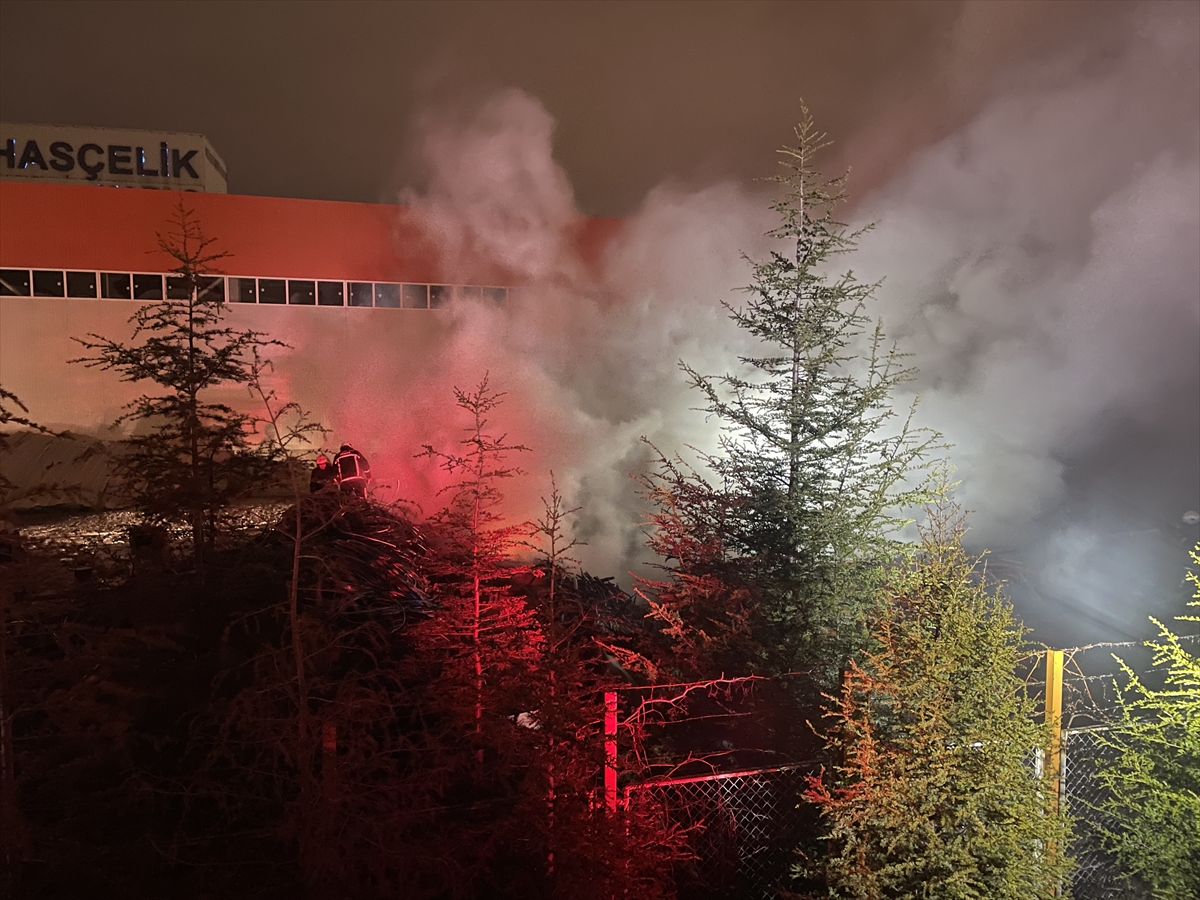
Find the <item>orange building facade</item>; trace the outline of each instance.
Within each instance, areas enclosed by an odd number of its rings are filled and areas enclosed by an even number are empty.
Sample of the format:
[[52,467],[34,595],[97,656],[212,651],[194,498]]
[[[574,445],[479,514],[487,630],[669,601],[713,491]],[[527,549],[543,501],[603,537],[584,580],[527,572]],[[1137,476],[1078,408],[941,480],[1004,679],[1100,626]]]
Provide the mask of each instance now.
[[[0,384],[20,397],[36,420],[57,427],[96,431],[117,417],[121,406],[139,392],[117,381],[115,374],[66,363],[82,351],[71,338],[94,333],[120,340],[130,333],[129,319],[137,305],[171,296],[173,260],[157,247],[157,235],[167,231],[181,201],[193,213],[216,252],[225,252],[206,288],[228,301],[229,325],[257,329],[301,347],[311,335],[320,339],[323,360],[350,353],[365,336],[394,343],[398,360],[437,344],[449,325],[442,310],[464,297],[503,303],[519,281],[512,273],[473,265],[474,284],[455,283],[443,274],[436,246],[421,232],[417,215],[398,206],[207,193],[111,188],[88,185],[0,181]],[[616,220],[584,219],[577,235],[577,251],[584,264],[595,263],[620,223]],[[323,372],[303,371],[292,386],[319,416],[334,401]]]

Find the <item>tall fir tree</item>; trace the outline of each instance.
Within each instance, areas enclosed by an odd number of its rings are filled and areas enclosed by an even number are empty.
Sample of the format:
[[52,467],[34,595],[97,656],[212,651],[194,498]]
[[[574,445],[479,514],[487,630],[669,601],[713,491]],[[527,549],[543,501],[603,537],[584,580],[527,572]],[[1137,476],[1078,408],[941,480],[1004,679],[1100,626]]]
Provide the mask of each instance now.
[[680,365],[722,431],[719,451],[704,458],[709,476],[667,458],[647,483],[658,549],[673,567],[666,581],[649,585],[653,609],[677,643],[691,641],[725,664],[769,671],[805,670],[829,685],[852,648],[860,644],[875,571],[895,553],[890,532],[901,523],[899,510],[925,501],[921,466],[939,441],[893,407],[893,391],[912,374],[865,311],[877,285],[860,283],[851,272],[829,274],[835,257],[852,251],[862,231],[850,231],[833,216],[843,197],[844,178],[824,179],[813,162],[827,142],[804,107],[795,145],[781,150],[786,173],[773,179],[784,191],[772,205],[781,223],[768,234],[789,248],[754,264],[746,302],[740,308],[726,303],[732,321],[762,347],[759,355],[743,357],[741,370],[720,376],[704,375],[685,362]]
[[114,463],[136,505],[149,520],[160,521],[183,517],[190,527],[195,560],[200,567],[215,544],[217,511],[267,472],[268,457],[253,446],[254,418],[210,397],[211,391],[223,385],[251,383],[255,376],[255,355],[266,348],[285,346],[253,330],[240,330],[224,324],[224,293],[209,290],[214,264],[229,254],[214,251],[195,214],[180,201],[165,234],[158,234],[158,247],[176,262],[163,299],[140,306],[130,320],[136,326],[128,344],[95,334],[75,339],[92,355],[71,361],[119,373],[123,381],[157,385],[162,393],[143,394],[127,405],[115,424],[137,423],[146,429],[129,437]]
[[1049,730],[1035,721],[1035,702],[1018,676],[1024,632],[1003,598],[989,591],[961,544],[963,517],[952,505],[933,507],[919,550],[907,565],[894,567],[884,588],[884,604],[870,622],[872,648],[850,665],[837,695],[829,697],[827,740],[838,762],[810,782],[807,798],[820,809],[824,826],[820,848],[807,847],[808,861],[797,868],[811,889],[800,896],[854,900],[1030,900],[1057,897],[1072,864],[1064,853],[1068,831],[1052,790],[1030,763],[1035,750],[1048,748]]
[[537,772],[543,737],[526,724],[538,704],[539,670],[546,643],[535,614],[513,586],[513,578],[528,571],[512,557],[534,528],[530,523],[509,521],[504,515],[504,482],[525,473],[510,460],[528,449],[492,429],[505,394],[492,388],[487,375],[470,391],[455,389],[456,405],[466,420],[458,446],[445,451],[426,445],[423,455],[436,460],[452,481],[444,490],[449,503],[429,520],[429,577],[435,613],[411,630],[415,649],[408,678],[421,727],[412,738],[419,748],[407,777],[427,790],[427,805],[436,810],[413,837],[416,845],[430,840],[444,850],[462,878],[452,897],[510,896],[514,885],[542,885],[544,855],[533,829],[518,827]]

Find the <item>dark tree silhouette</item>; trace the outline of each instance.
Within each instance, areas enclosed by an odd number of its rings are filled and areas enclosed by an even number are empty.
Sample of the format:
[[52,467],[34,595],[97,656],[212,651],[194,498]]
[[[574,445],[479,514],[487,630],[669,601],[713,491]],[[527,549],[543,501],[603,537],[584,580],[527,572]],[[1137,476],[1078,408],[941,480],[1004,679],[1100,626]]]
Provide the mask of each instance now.
[[182,516],[189,524],[196,563],[201,569],[215,542],[216,512],[269,471],[269,456],[252,446],[255,419],[209,397],[212,390],[222,385],[250,383],[254,377],[255,355],[268,347],[286,346],[253,330],[239,330],[223,324],[223,295],[211,290],[212,265],[229,254],[212,250],[214,240],[204,234],[194,213],[180,201],[166,233],[158,236],[159,247],[177,262],[163,300],[142,305],[130,320],[136,327],[128,344],[94,334],[75,339],[90,355],[71,361],[119,373],[122,381],[156,384],[163,393],[143,394],[129,404],[116,424],[136,422],[148,429],[130,437],[114,463],[135,503],[148,519],[161,522]]

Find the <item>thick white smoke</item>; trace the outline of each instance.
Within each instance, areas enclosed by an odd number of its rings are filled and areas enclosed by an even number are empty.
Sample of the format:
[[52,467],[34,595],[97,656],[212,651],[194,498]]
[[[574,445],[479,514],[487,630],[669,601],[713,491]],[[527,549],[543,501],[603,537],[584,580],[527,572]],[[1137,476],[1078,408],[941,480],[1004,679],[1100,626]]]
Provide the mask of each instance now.
[[[1144,523],[1118,522],[1071,473],[1104,455],[1114,429],[1179,425],[1186,444],[1196,411],[1169,408],[1196,401],[1200,320],[1200,142],[1196,6],[1149,7],[1139,27],[1113,46],[1077,46],[1005,74],[964,128],[898,162],[889,181],[855,210],[855,219],[879,223],[848,263],[865,280],[886,279],[875,311],[919,367],[920,421],[947,434],[978,541],[1023,555],[1050,610],[1022,610],[1032,620],[1050,623],[1061,610],[1081,609],[1111,631],[1141,630],[1146,615],[1174,601],[1135,596],[1147,582],[1131,572],[1154,555],[1115,551],[1113,531],[1145,529]],[[641,502],[629,474],[645,465],[644,436],[668,453],[713,446],[717,427],[699,414],[676,366],[681,357],[705,372],[729,371],[743,341],[719,305],[749,280],[743,253],[761,257],[772,222],[763,198],[728,182],[693,192],[667,186],[652,191],[598,267],[586,265],[573,250],[580,219],[569,181],[552,154],[553,120],[536,99],[506,90],[461,118],[429,117],[420,124],[428,182],[402,196],[440,246],[447,274],[467,282],[499,268],[531,286],[501,307],[466,303],[450,311],[450,325],[406,377],[406,415],[378,428],[374,443],[407,449],[424,442],[445,445],[461,435],[450,405],[450,386],[471,387],[485,371],[510,395],[499,422],[512,441],[531,444],[526,480],[512,485],[518,513],[533,513],[552,468],[580,516],[584,563],[596,573],[621,575],[641,556]],[[389,345],[381,338],[373,347],[371,404],[396,403],[387,384]],[[1195,480],[1178,488],[1178,511],[1196,506]],[[404,457],[394,467],[419,474],[423,464]],[[1113,482],[1107,491],[1117,497],[1130,486]]]
[[[1200,46],[1195,4],[1148,8],[1137,29],[1116,46],[1078,46],[1048,61],[1008,72],[993,98],[965,128],[914,156],[859,212],[879,225],[863,242],[855,261],[865,277],[886,277],[884,315],[921,370],[922,418],[953,440],[963,502],[974,510],[975,539],[997,549],[1024,550],[1042,592],[1119,631],[1145,633],[1147,612],[1168,615],[1179,599],[1149,575],[1164,555],[1144,534],[1156,529],[1161,542],[1190,537],[1174,526],[1194,503],[1200,451],[1195,442],[1200,358]],[[1158,474],[1177,483],[1156,488],[1165,498],[1136,495],[1154,478],[1088,480],[1083,460],[1122,452],[1113,431],[1141,434],[1149,445],[1165,428],[1184,444],[1183,454]],[[1156,447],[1135,448],[1150,466]]]
[[664,187],[652,192],[639,213],[625,224],[599,265],[584,265],[574,239],[581,223],[566,176],[551,156],[553,121],[537,100],[515,90],[491,98],[468,119],[426,119],[422,152],[430,176],[426,187],[405,193],[404,204],[417,213],[426,233],[437,236],[445,270],[458,280],[477,280],[482,271],[506,270],[517,283],[528,285],[499,307],[465,302],[451,310],[453,329],[427,367],[437,410],[427,417],[429,442],[445,446],[461,436],[450,403],[450,386],[471,387],[488,371],[494,386],[510,394],[496,419],[512,441],[531,445],[534,452],[520,461],[530,476],[509,486],[516,512],[537,513],[539,496],[548,494],[551,469],[573,505],[579,505],[578,536],[588,542],[580,557],[595,571],[621,575],[642,553],[641,506],[631,474],[641,471],[649,452],[643,436],[669,452],[713,444],[713,430],[697,415],[676,367],[682,357],[719,371],[731,367],[739,335],[730,329],[720,306],[746,279],[740,252],[761,248],[768,223],[763,205],[728,183],[690,194]]

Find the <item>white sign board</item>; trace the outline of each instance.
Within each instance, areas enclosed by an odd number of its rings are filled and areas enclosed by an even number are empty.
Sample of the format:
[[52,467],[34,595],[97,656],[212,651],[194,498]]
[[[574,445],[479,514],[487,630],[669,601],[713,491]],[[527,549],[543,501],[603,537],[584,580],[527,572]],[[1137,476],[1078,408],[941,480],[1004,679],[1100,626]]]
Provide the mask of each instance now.
[[27,180],[66,182],[222,193],[227,193],[227,177],[224,163],[203,135],[57,125],[0,123],[0,178]]

